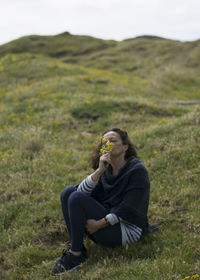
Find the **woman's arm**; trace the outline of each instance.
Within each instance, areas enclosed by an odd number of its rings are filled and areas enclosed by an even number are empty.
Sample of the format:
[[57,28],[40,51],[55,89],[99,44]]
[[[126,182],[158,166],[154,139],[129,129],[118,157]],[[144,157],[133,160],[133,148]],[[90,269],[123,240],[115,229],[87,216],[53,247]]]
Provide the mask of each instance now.
[[100,157],[99,162],[99,166],[91,175],[93,181],[98,182],[98,181],[100,177],[105,171],[107,168],[107,166],[105,166],[105,162],[110,163],[111,159],[110,161],[110,152],[106,151],[104,151],[103,155]]
[[96,171],[92,173],[91,176],[92,180],[97,183],[98,182],[100,177],[104,172],[106,169],[99,169],[99,168],[95,170]]
[[86,192],[84,193],[90,194],[98,182],[100,177],[105,171],[107,167],[105,166],[105,162],[111,163],[110,162],[110,153],[108,152],[104,152],[104,153],[100,158],[99,163],[99,167],[90,175],[80,183],[77,189],[77,191]]

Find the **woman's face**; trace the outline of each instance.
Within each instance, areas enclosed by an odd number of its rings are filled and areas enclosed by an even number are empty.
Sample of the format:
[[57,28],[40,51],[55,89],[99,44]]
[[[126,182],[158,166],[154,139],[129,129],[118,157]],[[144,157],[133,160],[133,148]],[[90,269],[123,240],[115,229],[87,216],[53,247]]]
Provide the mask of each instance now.
[[128,145],[123,145],[120,135],[116,132],[112,131],[110,131],[103,135],[104,139],[108,140],[108,142],[112,142],[113,144],[112,149],[111,156],[121,156],[119,155],[125,154],[126,150],[128,149]]

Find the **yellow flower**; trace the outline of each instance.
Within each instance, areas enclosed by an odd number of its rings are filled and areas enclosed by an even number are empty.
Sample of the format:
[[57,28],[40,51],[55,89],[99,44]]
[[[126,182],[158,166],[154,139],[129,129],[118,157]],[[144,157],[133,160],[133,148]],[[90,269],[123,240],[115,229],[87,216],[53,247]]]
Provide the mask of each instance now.
[[196,274],[192,276],[191,279],[200,279],[200,276],[197,274]]
[[102,146],[100,150],[100,157],[102,155],[104,151],[106,151],[111,152],[112,150],[113,143],[112,142],[108,142],[108,140],[103,137],[100,137],[100,139],[102,142]]

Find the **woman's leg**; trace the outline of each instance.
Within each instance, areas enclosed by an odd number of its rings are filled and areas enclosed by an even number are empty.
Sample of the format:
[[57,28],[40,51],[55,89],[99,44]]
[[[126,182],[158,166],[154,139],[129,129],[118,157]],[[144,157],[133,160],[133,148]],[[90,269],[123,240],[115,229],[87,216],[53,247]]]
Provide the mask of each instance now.
[[[78,256],[75,256],[72,252],[76,251],[80,252],[83,248],[83,238],[85,231],[85,227],[87,219],[95,219],[97,220],[102,218],[108,213],[106,209],[99,203],[91,197],[81,192],[76,191],[76,188],[72,186],[67,188],[62,192],[61,197],[61,201],[62,209],[68,231],[69,231],[71,243],[71,250],[64,250],[62,256],[56,262],[52,270],[52,275],[59,275],[71,270],[75,269],[85,262],[86,255],[82,253]],[[94,241],[103,245],[113,247],[118,246],[122,244],[121,235],[121,229],[119,224],[113,226],[99,230],[91,236]]]
[[[71,251],[82,251],[83,238],[85,231],[85,227],[87,219],[94,219],[98,220],[104,217],[108,212],[104,207],[90,196],[86,194],[81,192],[76,191],[71,193],[68,199],[68,215],[69,219],[68,220],[70,225],[71,241]],[[108,227],[101,229],[92,235],[92,239],[96,242],[101,244],[105,246],[113,247],[122,245],[121,230],[120,224],[116,224],[116,225]]]
[[61,200],[61,206],[64,218],[66,224],[67,230],[69,234],[70,239],[71,241],[71,230],[69,218],[68,211],[68,200],[71,194],[75,191],[76,191],[76,188],[74,186],[70,186],[66,188],[62,191],[60,198]]
[[89,234],[89,236],[94,242],[102,245],[106,247],[111,247],[122,246],[122,241],[121,228],[119,223],[102,229],[101,229],[94,233],[90,236]]

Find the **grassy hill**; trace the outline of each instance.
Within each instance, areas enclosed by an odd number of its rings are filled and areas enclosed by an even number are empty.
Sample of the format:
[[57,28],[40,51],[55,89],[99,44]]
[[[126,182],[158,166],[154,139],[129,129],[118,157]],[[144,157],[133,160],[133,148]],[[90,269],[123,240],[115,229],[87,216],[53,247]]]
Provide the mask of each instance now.
[[200,40],[189,42],[183,42],[166,39],[154,36],[142,36],[121,41],[120,42],[112,40],[104,40],[87,36],[72,35],[67,32],[52,36],[43,36],[33,35],[20,38],[1,46],[0,51],[0,55],[3,55],[9,52],[12,53],[20,53],[27,52],[35,54],[42,54],[61,59],[62,61],[79,64],[90,67],[93,66],[103,69],[110,69],[118,71],[125,70],[128,72],[137,72],[138,69],[146,66],[158,68],[163,64],[167,65],[175,62],[188,67],[199,67],[200,63]]
[[93,144],[106,128],[117,127],[127,130],[149,172],[151,181],[151,198],[149,210],[150,223],[160,224],[160,232],[147,236],[137,243],[127,247],[113,250],[100,247],[88,240],[84,243],[88,249],[90,257],[88,263],[81,269],[61,279],[106,280],[116,279],[131,280],[177,280],[200,272],[200,224],[199,220],[200,204],[199,186],[200,154],[200,109],[199,105],[182,105],[176,101],[185,101],[200,100],[200,41],[190,42],[179,42],[162,38],[145,36],[122,41],[106,41],[86,36],[75,36],[68,33],[64,33],[56,36],[28,36],[0,46],[0,203],[0,245],[1,279],[55,279],[50,276],[50,271],[56,259],[61,253],[68,239],[61,212],[59,199],[60,193],[65,186],[77,184],[92,171],[88,164],[88,159]]

